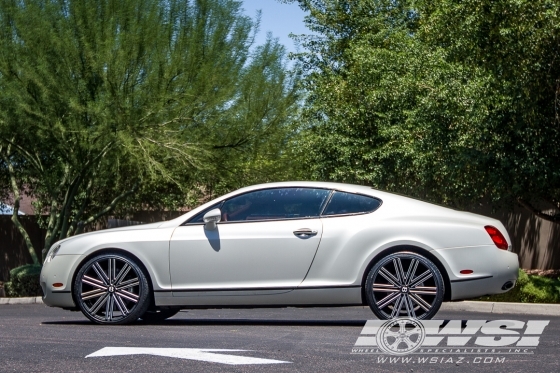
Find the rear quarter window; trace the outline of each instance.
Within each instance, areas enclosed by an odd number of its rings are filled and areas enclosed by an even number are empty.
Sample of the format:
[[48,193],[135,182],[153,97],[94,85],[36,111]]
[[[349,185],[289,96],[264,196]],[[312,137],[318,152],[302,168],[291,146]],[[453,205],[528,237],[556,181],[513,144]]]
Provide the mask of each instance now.
[[321,216],[341,215],[352,214],[367,213],[375,211],[382,204],[381,200],[368,196],[344,192],[335,191]]

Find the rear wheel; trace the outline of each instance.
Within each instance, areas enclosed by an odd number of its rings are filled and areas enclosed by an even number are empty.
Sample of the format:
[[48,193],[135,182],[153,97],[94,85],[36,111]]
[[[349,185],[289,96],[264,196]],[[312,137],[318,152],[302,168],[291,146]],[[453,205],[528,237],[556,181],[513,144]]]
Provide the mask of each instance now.
[[424,256],[411,252],[397,252],[382,259],[372,267],[366,280],[366,294],[368,303],[374,314],[381,319],[389,319],[401,317],[408,317],[418,319],[431,319],[438,311],[443,301],[445,291],[443,278],[436,265]]
[[94,257],[85,263],[78,272],[74,281],[73,292],[77,305],[85,316],[92,321],[99,324],[125,324],[135,321],[144,314],[150,303],[149,286],[146,275],[135,260],[124,254],[118,253],[105,253]]

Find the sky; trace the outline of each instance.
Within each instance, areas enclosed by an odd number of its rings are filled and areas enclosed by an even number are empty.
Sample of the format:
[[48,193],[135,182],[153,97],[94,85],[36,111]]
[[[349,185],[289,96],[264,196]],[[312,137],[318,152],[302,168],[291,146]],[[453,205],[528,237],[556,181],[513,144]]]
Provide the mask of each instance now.
[[280,3],[276,0],[243,0],[243,6],[245,13],[255,19],[257,10],[262,10],[260,31],[257,37],[256,44],[263,44],[266,39],[267,32],[272,32],[273,36],[279,39],[280,43],[284,45],[288,52],[296,52],[296,47],[293,40],[287,36],[291,33],[298,34],[308,34],[311,32],[304,26],[304,21],[305,13],[301,10],[297,4],[286,4]]

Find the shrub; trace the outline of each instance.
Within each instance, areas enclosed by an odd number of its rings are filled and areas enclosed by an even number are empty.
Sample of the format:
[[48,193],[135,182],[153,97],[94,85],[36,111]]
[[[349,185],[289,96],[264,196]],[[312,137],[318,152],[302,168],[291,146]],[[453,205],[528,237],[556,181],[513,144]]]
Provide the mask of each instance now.
[[10,271],[10,281],[4,284],[6,296],[13,297],[42,296],[42,290],[40,286],[40,279],[41,265],[30,264],[17,267]]

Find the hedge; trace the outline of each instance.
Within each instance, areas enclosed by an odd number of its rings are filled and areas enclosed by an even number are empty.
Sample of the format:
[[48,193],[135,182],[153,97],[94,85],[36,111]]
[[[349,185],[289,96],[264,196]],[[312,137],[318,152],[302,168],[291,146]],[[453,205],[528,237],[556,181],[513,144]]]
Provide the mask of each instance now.
[[4,284],[5,293],[7,297],[19,297],[42,296],[42,290],[40,286],[40,279],[41,265],[29,264],[24,266],[16,267],[10,271],[10,281]]

